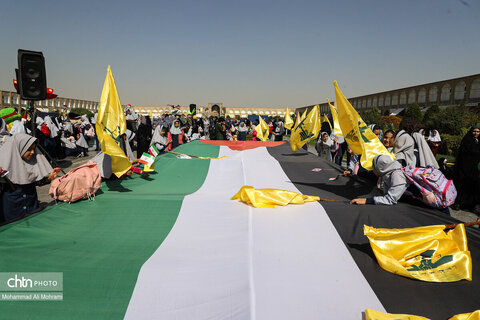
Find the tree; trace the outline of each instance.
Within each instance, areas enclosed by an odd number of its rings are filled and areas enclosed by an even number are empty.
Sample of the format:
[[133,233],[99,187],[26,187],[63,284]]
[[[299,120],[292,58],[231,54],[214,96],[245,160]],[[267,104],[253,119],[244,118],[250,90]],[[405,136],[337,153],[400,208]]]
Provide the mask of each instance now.
[[73,108],[69,111],[75,113],[79,115],[85,115],[90,118],[94,117],[94,115],[90,110],[83,108]]
[[423,118],[423,122],[428,129],[434,129],[435,126],[433,125],[437,122],[439,115],[440,117],[440,108],[436,105],[431,105],[425,113]]
[[407,118],[413,120],[417,122],[422,122],[423,116],[422,112],[418,104],[416,103],[415,103],[407,107],[405,114],[405,118]]
[[374,108],[363,111],[360,112],[360,115],[366,124],[379,124],[379,121],[381,117],[381,112],[378,108],[374,107]]

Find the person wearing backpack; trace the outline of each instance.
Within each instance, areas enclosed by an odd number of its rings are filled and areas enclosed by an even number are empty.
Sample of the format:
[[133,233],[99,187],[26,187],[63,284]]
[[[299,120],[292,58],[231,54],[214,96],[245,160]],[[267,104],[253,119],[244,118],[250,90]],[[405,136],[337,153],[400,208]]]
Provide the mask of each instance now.
[[8,139],[2,147],[0,155],[0,167],[9,172],[6,177],[2,182],[2,191],[1,198],[0,213],[7,222],[21,217],[38,209],[39,203],[36,190],[36,186],[44,185],[49,183],[54,179],[61,170],[60,168],[53,169],[43,154],[37,149],[38,141],[36,138],[26,134],[19,133]]
[[398,161],[393,161],[388,155],[378,155],[373,159],[374,173],[381,178],[381,188],[384,194],[383,196],[377,196],[370,198],[358,198],[351,200],[350,204],[364,205],[365,204],[376,204],[393,205],[397,203],[409,186],[407,179],[401,170],[402,166]]

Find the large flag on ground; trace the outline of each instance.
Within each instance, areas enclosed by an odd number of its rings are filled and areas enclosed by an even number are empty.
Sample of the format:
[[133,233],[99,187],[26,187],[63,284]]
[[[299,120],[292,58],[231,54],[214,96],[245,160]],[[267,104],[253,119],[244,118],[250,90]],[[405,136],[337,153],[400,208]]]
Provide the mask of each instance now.
[[338,117],[338,113],[336,108],[330,103],[329,99],[327,99],[331,112],[334,125],[335,135],[343,137],[344,136],[339,123]]
[[[173,154],[167,153],[157,156],[155,170],[147,180],[135,175],[127,179],[103,182],[95,201],[80,201],[72,204],[60,203],[23,219],[0,227],[0,272],[63,272],[63,301],[4,301],[11,296],[0,291],[1,319],[93,320],[100,319],[187,319],[276,319],[362,319],[362,312],[368,308],[382,312],[423,315],[432,319],[447,319],[453,315],[478,309],[480,268],[472,269],[474,281],[462,281],[440,284],[418,281],[392,274],[380,268],[362,231],[363,224],[401,228],[423,225],[457,223],[454,219],[437,210],[401,203],[394,206],[350,206],[347,201],[355,194],[366,194],[374,188],[374,184],[362,179],[338,179],[330,182],[332,163],[311,154],[292,154],[288,144],[279,142],[237,141],[196,141],[179,146],[177,152],[205,157],[228,157],[221,159],[179,159]],[[253,185],[259,188],[273,187],[339,201],[290,205],[274,209],[254,208],[229,198],[244,185]],[[480,229],[471,228],[467,233],[473,264],[480,263]],[[4,275],[0,273],[0,289],[7,288]],[[311,168],[322,168],[320,172],[312,172]]]
[[267,141],[269,137],[269,127],[267,123],[265,122],[261,116],[259,116],[259,123],[255,128],[257,134],[256,137],[262,141]]
[[101,146],[101,150],[105,153],[111,156],[112,162],[112,172],[118,177],[122,176],[131,166],[131,162],[119,146],[121,135],[125,133],[126,129],[126,120],[111,70],[110,66],[108,66],[107,73],[100,101],[96,123],[96,133]]
[[294,121],[292,119],[290,115],[290,112],[288,108],[286,110],[284,121],[284,127],[290,130],[293,126],[294,125]]
[[299,120],[298,117],[295,125],[292,129],[292,132],[290,138],[290,144],[292,152],[297,152],[301,148],[309,141],[317,138],[321,128],[319,105],[315,105],[307,115],[307,109]]
[[335,88],[336,101],[340,127],[349,146],[353,152],[353,153],[361,155],[360,164],[367,170],[373,170],[373,160],[376,155],[388,155],[392,160],[396,160],[393,154],[389,152],[379,139],[365,123],[340,90],[335,80],[333,84]]
[[464,224],[458,224],[454,229],[444,233],[445,225],[440,225],[400,229],[380,229],[364,226],[364,233],[368,238],[380,266],[386,270],[395,274],[420,280],[434,282],[451,282],[465,279],[472,281],[472,263],[470,253],[468,249]]

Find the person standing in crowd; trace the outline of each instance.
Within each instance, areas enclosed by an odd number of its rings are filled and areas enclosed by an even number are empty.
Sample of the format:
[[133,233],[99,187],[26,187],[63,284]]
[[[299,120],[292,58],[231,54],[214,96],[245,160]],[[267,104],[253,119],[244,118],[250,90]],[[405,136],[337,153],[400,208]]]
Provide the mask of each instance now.
[[220,117],[217,124],[215,124],[215,128],[216,138],[215,140],[226,140],[226,128],[225,119],[222,117]]
[[179,119],[176,119],[170,129],[168,133],[168,141],[171,142],[168,146],[168,149],[171,150],[177,147],[182,144],[184,144],[184,140],[185,136],[184,132],[181,128]]
[[248,132],[248,128],[245,123],[245,122],[241,121],[238,129],[238,133],[237,140],[240,141],[246,141],[246,137]]
[[285,134],[285,130],[283,124],[283,122],[279,121],[278,121],[276,125],[276,127],[274,131],[274,141],[283,141],[283,135]]
[[2,190],[0,212],[5,221],[10,221],[21,217],[38,209],[39,203],[36,190],[36,186],[44,185],[52,181],[62,169],[58,168],[53,169],[45,157],[37,148],[38,140],[30,135],[20,133],[9,138],[1,149],[0,156],[0,167],[9,172],[2,184]]
[[148,152],[149,147],[152,136],[152,126],[150,117],[146,116],[141,116],[141,122],[136,133],[137,143],[137,157],[140,158],[140,157],[144,152]]
[[455,177],[454,182],[458,191],[458,195],[456,201],[457,207],[463,209],[472,210],[475,214],[480,215],[480,127],[474,125],[464,137],[461,142],[459,151],[455,165]]
[[428,139],[428,145],[429,145],[434,156],[436,156],[438,152],[438,150],[441,144],[441,138],[437,130],[431,130]]
[[3,146],[7,139],[11,136],[8,130],[8,128],[5,122],[1,117],[0,120],[0,148]]
[[326,156],[326,160],[329,161],[333,161],[334,158],[331,156],[336,153],[337,147],[336,138],[333,140],[330,138],[327,132],[323,132],[319,135],[319,139],[317,141],[316,148],[319,157],[323,157],[323,153],[325,149]]
[[165,149],[172,143],[172,141],[168,141],[167,131],[165,127],[163,126],[157,126],[157,127],[152,138],[151,145],[155,145],[156,147],[160,152],[160,153],[164,153]]

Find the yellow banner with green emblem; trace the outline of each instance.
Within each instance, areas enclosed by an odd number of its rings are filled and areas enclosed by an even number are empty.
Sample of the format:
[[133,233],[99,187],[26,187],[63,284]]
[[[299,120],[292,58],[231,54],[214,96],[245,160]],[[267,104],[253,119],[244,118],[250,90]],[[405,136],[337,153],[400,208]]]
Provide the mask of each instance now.
[[392,160],[396,160],[393,154],[389,152],[379,139],[365,123],[340,90],[335,80],[333,84],[335,88],[336,101],[339,124],[350,149],[356,154],[361,155],[360,163],[365,170],[373,170],[373,160],[376,155],[388,155]]
[[125,133],[126,129],[126,120],[111,70],[110,66],[108,66],[107,73],[100,101],[96,124],[96,132],[102,151],[106,154],[110,155],[112,160],[112,171],[118,178],[130,169],[131,165],[130,161],[123,151],[119,146],[121,135]]
[[306,109],[304,113],[300,119],[297,115],[297,119],[295,125],[292,129],[290,140],[290,144],[292,152],[296,152],[305,145],[309,141],[317,138],[321,128],[319,105],[315,105],[308,113]]
[[284,121],[284,127],[290,130],[293,127],[294,123],[290,115],[290,112],[288,108],[286,110]]
[[256,134],[257,132],[256,137],[262,141],[267,141],[269,137],[269,128],[267,124],[260,115],[259,117],[259,123],[255,128]]
[[333,123],[334,125],[335,135],[343,137],[344,136],[339,123],[338,117],[338,113],[336,108],[330,103],[329,99],[326,99],[329,105],[332,115]]
[[401,229],[383,229],[364,226],[364,234],[368,237],[370,244],[380,266],[387,271],[403,276],[429,282],[450,282],[462,280],[472,280],[472,261],[467,245],[467,241],[464,224],[460,224],[446,233],[444,225],[429,226]]

